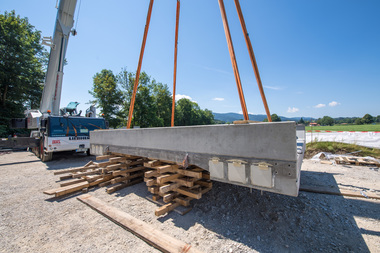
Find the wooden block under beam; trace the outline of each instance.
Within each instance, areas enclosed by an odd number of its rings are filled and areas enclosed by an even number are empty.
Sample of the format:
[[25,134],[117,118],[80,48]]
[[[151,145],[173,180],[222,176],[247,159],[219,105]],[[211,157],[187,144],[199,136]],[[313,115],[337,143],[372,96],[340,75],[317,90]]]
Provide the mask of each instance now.
[[177,174],[166,174],[168,175],[164,175],[157,177],[157,183],[159,184],[163,184],[167,182],[173,181],[173,180],[177,179],[183,175]]
[[178,173],[182,175],[183,175],[196,178],[201,179],[202,177],[202,172],[195,172],[190,170],[178,169],[177,172]]
[[183,195],[196,199],[200,199],[202,197],[202,193],[193,191],[193,190],[188,189],[184,187],[180,187],[176,189],[177,192]]
[[180,203],[176,202],[174,203],[170,203],[160,207],[159,208],[155,210],[155,214],[156,216],[160,216],[167,213],[171,211],[177,207],[180,206]]
[[153,170],[145,172],[145,175],[143,175],[147,178],[154,177],[156,177],[160,175],[157,171]]
[[191,187],[195,186],[194,185],[194,181],[195,182],[200,179],[194,178],[178,178],[180,179],[176,179],[175,182],[182,186]]
[[166,193],[163,197],[163,201],[166,203],[169,203],[170,202],[178,196],[179,194],[175,192],[167,194]]
[[209,181],[199,180],[194,183],[197,185],[199,185],[204,187],[211,188],[212,186],[212,182],[208,180]]
[[180,186],[178,183],[173,183],[163,186],[160,187],[159,190],[160,193],[166,193],[170,191],[172,191],[176,189]]
[[161,165],[161,161],[157,160],[152,160],[154,161],[149,161],[144,163],[144,166],[150,168],[155,167]]
[[174,199],[174,201],[182,205],[183,206],[190,206],[190,201],[194,198],[188,197],[178,197]]
[[176,172],[177,170],[180,166],[178,165],[165,165],[161,166],[155,167],[152,169],[156,169],[158,173],[163,174],[161,173],[172,172]]

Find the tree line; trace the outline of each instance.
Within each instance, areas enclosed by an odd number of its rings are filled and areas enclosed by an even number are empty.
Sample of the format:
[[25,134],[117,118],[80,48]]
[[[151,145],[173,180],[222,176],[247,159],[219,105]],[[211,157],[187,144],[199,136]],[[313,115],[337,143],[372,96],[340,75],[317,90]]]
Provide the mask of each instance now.
[[41,32],[37,30],[29,22],[27,18],[22,18],[13,11],[0,14],[0,108],[0,136],[5,137],[14,132],[20,132],[20,130],[16,131],[9,128],[9,122],[11,118],[20,118],[24,117],[24,110],[27,108],[38,108],[42,93],[44,76],[45,76],[46,58],[47,54],[40,43],[41,39]]
[[[380,123],[380,115],[376,116],[376,117],[369,114],[365,114],[362,118],[358,117],[345,117],[333,118],[329,116],[325,116],[314,121],[312,121],[320,125],[327,126],[331,126],[337,124],[351,124],[360,125],[367,124]],[[300,124],[310,125],[311,121],[305,121],[302,117],[298,123]]]
[[[135,79],[135,73],[127,71],[125,67],[120,73],[115,75],[111,70],[104,69],[94,75],[93,80],[93,87],[89,92],[95,99],[89,102],[101,108],[100,111],[109,123],[110,127],[115,128],[126,127]],[[139,79],[139,84],[136,95],[132,120],[131,127],[137,126],[141,128],[154,127],[166,127],[171,125],[172,95],[167,85],[156,81],[143,71]],[[176,101],[175,110],[175,126],[197,125],[214,124],[214,117],[211,111],[206,109],[202,110],[197,103],[185,98]]]

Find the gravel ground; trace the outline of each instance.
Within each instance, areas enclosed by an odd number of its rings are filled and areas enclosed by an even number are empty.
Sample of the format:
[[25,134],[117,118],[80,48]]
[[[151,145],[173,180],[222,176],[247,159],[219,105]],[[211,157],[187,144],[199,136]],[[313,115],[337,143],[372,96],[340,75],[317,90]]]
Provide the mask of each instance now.
[[[143,183],[121,190],[113,194],[106,194],[104,188],[94,188],[88,193],[120,209],[205,252],[336,252],[380,252],[380,200],[347,197],[301,192],[297,198],[253,190],[252,194],[248,188],[215,182],[212,191],[208,192],[202,199],[195,201],[193,210],[184,216],[174,212],[159,218],[155,217],[154,212],[157,206],[146,199],[149,194]],[[42,193],[42,191],[58,187],[58,176],[53,176],[53,171],[82,165],[96,158],[77,154],[62,153],[55,156],[53,161],[42,163],[32,153],[26,152],[3,153],[0,156],[0,252],[159,252],[141,240],[97,213],[76,199],[78,194],[56,199]],[[349,166],[320,164],[309,160],[304,160],[300,183],[315,186],[339,187],[343,189],[371,191],[380,194],[380,174],[378,169],[361,166]]]

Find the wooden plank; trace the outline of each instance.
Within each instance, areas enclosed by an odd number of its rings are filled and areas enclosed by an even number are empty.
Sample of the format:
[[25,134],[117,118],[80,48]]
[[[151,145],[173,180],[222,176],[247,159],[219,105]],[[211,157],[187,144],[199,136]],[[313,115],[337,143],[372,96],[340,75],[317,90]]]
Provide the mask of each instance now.
[[162,174],[163,173],[172,172],[176,172],[177,170],[180,166],[178,165],[162,165],[164,166],[153,167],[153,169],[156,169],[158,173]]
[[173,202],[162,206],[155,210],[155,214],[156,216],[160,216],[165,214],[173,210],[177,207],[181,205],[181,204],[177,202]]
[[150,168],[158,166],[162,164],[161,161],[157,160],[153,160],[151,161],[146,162],[145,161],[144,166]]
[[177,171],[179,174],[187,176],[196,178],[201,179],[202,177],[202,172],[195,172],[190,170],[178,169]]
[[199,180],[194,183],[197,185],[199,185],[204,187],[211,188],[212,186],[212,182],[209,180],[205,181],[201,180]]
[[176,189],[177,192],[183,195],[196,199],[200,199],[202,197],[202,193],[198,192],[196,192],[193,190],[183,187],[180,187]]
[[90,182],[90,184],[89,182],[90,186],[95,186],[101,183],[111,180],[113,177],[112,175],[108,175],[104,176],[104,177],[97,180],[93,182]]
[[141,178],[137,178],[139,179],[136,179],[130,182],[126,183],[122,183],[118,185],[111,187],[105,190],[109,194],[122,189],[139,183],[143,181],[143,179]]
[[156,177],[160,175],[157,171],[153,170],[149,171],[145,172],[145,173],[144,177],[148,178],[152,177]]
[[62,176],[61,175],[60,180],[65,180],[74,178],[71,176],[74,174],[68,174],[70,175]]
[[55,170],[54,175],[57,175],[69,173],[82,171],[90,169],[98,168],[97,167],[96,165],[92,165],[85,167],[85,166],[69,169],[62,170],[56,171]]
[[149,188],[148,186],[148,191],[153,194],[158,194],[159,192],[159,187],[157,186],[150,186]]
[[90,186],[89,185],[87,182],[82,182],[80,183],[79,183],[67,186],[54,189],[45,191],[42,193],[50,195],[55,195],[55,197],[61,196],[67,194],[77,191]]
[[119,171],[113,171],[112,174],[114,177],[119,176],[126,176],[126,174],[128,174],[126,170],[121,170]]
[[84,182],[87,180],[85,179],[74,179],[69,181],[68,181],[60,184],[60,187],[63,187],[79,183]]
[[139,171],[147,169],[143,166],[139,166],[137,167],[131,168],[124,170],[128,173]]
[[179,194],[175,192],[167,194],[166,193],[163,197],[163,201],[166,203],[168,203],[175,199]]
[[172,181],[176,179],[177,179],[183,175],[177,174],[166,174],[168,175],[164,175],[157,177],[157,183],[159,184],[163,184],[167,182]]
[[[348,190],[344,190],[338,189],[340,190],[334,190],[326,187],[322,187],[308,186],[303,185],[300,187],[300,191],[310,192],[317,193],[335,195],[342,196],[357,197],[362,198],[366,198],[364,195],[359,192]],[[379,199],[380,199],[380,196],[375,193],[369,192],[364,192],[364,193],[368,198]]]
[[97,155],[96,160],[105,160],[116,156],[114,155],[100,155],[102,156],[98,156]]
[[181,179],[176,179],[175,182],[182,186],[191,187],[193,187],[195,182],[200,179],[196,178],[179,178]]
[[174,199],[174,201],[182,205],[183,206],[190,206],[190,201],[194,199],[190,197],[178,197]]
[[159,187],[159,192],[162,193],[166,193],[170,191],[172,191],[178,188],[179,187],[181,186],[177,183],[172,183],[170,184],[169,184]]
[[211,179],[210,174],[206,173],[203,172],[202,177],[203,179],[207,179],[207,180]]
[[164,252],[169,252],[196,253],[200,253],[200,251],[181,241],[164,233],[158,228],[156,228],[138,219],[137,219],[126,213],[121,211],[114,207],[108,205],[104,202],[88,194],[83,195],[76,198],[83,203],[84,203],[96,211],[109,219],[115,223],[121,226],[156,248]]
[[102,172],[102,169],[97,169],[95,170],[84,172],[79,173],[75,174],[72,175],[72,178],[79,178],[83,176],[98,174]]
[[152,186],[157,185],[157,180],[155,179],[149,179],[145,181],[147,186]]
[[125,164],[118,163],[116,164],[109,165],[103,169],[107,172],[113,171],[119,169],[126,169],[127,167],[127,165]]

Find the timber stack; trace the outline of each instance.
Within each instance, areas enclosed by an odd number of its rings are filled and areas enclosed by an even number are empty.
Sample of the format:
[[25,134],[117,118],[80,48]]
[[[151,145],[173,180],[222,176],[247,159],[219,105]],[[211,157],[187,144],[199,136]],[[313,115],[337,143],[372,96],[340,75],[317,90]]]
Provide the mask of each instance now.
[[144,180],[146,183],[149,192],[152,193],[152,200],[158,203],[165,203],[162,206],[155,210],[155,216],[161,216],[181,206],[188,207],[190,206],[190,201],[194,199],[199,199],[212,188],[212,183],[210,180],[210,176],[209,172],[193,165],[185,169],[184,167],[177,164],[173,164],[156,160],[152,160],[143,164],[149,170],[145,172],[145,176]]
[[124,155],[122,154],[114,154],[95,157],[97,160],[104,160],[108,159],[108,161],[100,162],[95,162],[91,161],[82,167],[66,169],[54,172],[54,175],[62,175],[59,180],[64,180],[61,183],[59,188],[44,191],[45,194],[51,195],[55,195],[55,197],[59,197],[79,191],[85,191],[94,186],[104,187],[105,186],[111,186],[106,189],[106,193],[112,193],[123,188],[142,182],[145,170],[143,163],[147,160],[141,157]]
[[[155,216],[160,216],[173,211],[177,211],[182,215],[191,210],[190,200],[201,199],[202,195],[211,190],[212,186],[209,172],[193,165],[185,166],[165,161],[153,160],[147,158],[116,153],[112,153],[108,155],[97,156],[95,160],[106,160],[108,161],[96,162],[91,161],[81,167],[56,171],[53,175],[60,175],[61,184],[59,188],[44,191],[45,194],[52,195],[59,197],[81,191],[87,192],[88,188],[96,186],[103,187],[107,187],[105,191],[109,194],[129,186],[145,181],[147,186],[147,190],[152,194],[151,200],[161,205],[155,212]],[[185,207],[186,211],[176,210],[181,207]]]

